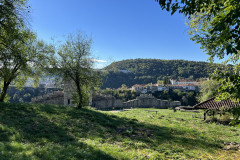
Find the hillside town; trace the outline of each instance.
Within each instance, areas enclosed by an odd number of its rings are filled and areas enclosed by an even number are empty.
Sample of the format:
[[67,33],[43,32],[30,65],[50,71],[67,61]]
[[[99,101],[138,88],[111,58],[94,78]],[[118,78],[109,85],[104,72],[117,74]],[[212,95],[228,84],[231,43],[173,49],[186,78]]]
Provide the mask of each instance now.
[[152,92],[153,94],[156,91],[169,91],[169,89],[178,89],[182,91],[198,91],[203,81],[199,82],[188,80],[182,80],[170,79],[171,84],[165,84],[167,85],[161,84],[145,84],[147,85],[141,84],[136,84],[131,87],[131,90],[133,90],[137,92],[144,93]]

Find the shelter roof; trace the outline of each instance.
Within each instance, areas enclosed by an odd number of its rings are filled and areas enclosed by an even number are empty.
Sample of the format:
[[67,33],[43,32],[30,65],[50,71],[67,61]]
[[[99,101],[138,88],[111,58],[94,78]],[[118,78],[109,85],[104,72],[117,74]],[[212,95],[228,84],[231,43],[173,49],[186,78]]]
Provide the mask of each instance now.
[[218,102],[215,101],[215,97],[212,98],[207,100],[203,102],[199,103],[194,106],[194,108],[199,109],[214,109],[219,110],[221,108],[226,109],[230,109],[234,107],[238,107],[240,103],[239,102],[235,102],[231,100],[220,101]]

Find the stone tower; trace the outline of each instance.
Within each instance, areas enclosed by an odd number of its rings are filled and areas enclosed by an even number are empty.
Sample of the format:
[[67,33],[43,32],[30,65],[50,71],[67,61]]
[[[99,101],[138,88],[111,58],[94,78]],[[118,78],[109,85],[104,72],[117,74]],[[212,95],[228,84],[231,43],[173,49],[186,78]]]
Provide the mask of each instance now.
[[75,86],[73,80],[69,79],[67,80],[65,80],[64,85],[64,105],[73,106],[74,106],[73,101],[72,103],[72,98],[73,94],[75,91]]

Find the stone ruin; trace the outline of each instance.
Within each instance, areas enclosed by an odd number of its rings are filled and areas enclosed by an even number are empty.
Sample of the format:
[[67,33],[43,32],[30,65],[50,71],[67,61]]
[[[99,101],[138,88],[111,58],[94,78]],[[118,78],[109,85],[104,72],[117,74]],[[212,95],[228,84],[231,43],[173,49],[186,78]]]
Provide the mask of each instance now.
[[[150,94],[142,94],[135,99],[124,102],[121,100],[109,95],[105,95],[99,94],[93,97],[89,98],[91,99],[90,105],[98,109],[117,109],[138,108],[148,108],[153,107],[162,109],[169,108],[174,108],[182,105],[180,101],[171,101],[158,99],[153,96]],[[64,91],[54,91],[53,93],[47,94],[33,98],[31,102],[34,103],[52,104],[74,106],[73,102],[72,101],[72,96],[75,89],[74,84],[71,80],[69,80],[64,82]]]
[[158,99],[156,98],[150,94],[142,94],[135,99],[124,102],[121,100],[109,95],[97,95],[93,98],[92,103],[92,107],[94,107],[98,109],[119,109],[138,108],[153,108],[151,107],[162,109],[171,108],[169,107],[174,108],[182,105],[180,101],[171,101]]
[[32,98],[31,103],[35,103],[50,104],[63,105],[74,106],[73,102],[72,101],[72,97],[74,89],[75,89],[73,81],[69,80],[66,80],[64,84],[64,91],[54,91],[51,93],[45,94],[41,96],[38,96],[34,98]]
[[45,94],[41,96],[39,96],[32,98],[31,103],[37,103],[48,104],[63,105],[64,103],[64,92],[62,91],[54,91],[53,93]]
[[98,109],[106,109],[121,108],[123,107],[123,101],[119,99],[116,99],[115,97],[108,95],[97,94],[97,95],[93,97],[92,101],[92,105],[91,106]]

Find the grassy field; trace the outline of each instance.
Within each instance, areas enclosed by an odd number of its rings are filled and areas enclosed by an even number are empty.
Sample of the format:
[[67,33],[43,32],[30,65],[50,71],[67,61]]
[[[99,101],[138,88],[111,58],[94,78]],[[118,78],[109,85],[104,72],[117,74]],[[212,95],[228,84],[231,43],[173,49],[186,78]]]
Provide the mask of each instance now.
[[91,109],[80,109],[62,106],[27,104],[16,104],[0,103],[0,159],[42,159],[46,160],[53,159],[235,159],[240,159],[240,151],[230,150],[223,150],[222,146],[224,142],[235,142],[240,143],[240,126],[233,127],[206,123],[200,118],[193,118],[192,115],[199,117],[203,114],[184,112],[177,112],[175,113],[171,110],[159,110],[158,114],[146,110],[158,110],[156,109],[134,109],[120,112],[106,111],[98,111]]

